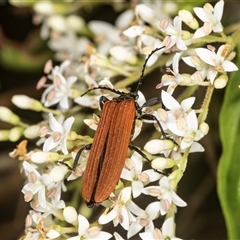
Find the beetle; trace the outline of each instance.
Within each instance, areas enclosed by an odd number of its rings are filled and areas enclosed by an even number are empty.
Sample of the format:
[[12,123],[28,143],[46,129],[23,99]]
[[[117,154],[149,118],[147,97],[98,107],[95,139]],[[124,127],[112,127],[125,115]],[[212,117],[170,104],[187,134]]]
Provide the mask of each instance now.
[[119,95],[119,96],[110,100],[103,96],[100,99],[100,106],[102,109],[101,117],[92,143],[87,145],[79,150],[75,158],[72,169],[73,171],[77,168],[78,161],[83,150],[90,150],[89,156],[87,162],[85,171],[83,176],[82,189],[82,195],[88,207],[92,207],[95,205],[100,203],[108,198],[115,188],[119,180],[125,161],[128,149],[129,148],[136,151],[144,158],[148,161],[150,161],[144,153],[134,146],[130,144],[131,138],[134,132],[135,120],[137,118],[152,120],[156,121],[162,133],[163,139],[171,139],[175,144],[177,143],[166,135],[159,121],[154,115],[143,113],[142,109],[147,106],[152,106],[160,102],[159,97],[152,98],[144,103],[141,107],[137,104],[138,92],[143,79],[146,65],[148,60],[152,55],[154,53],[163,48],[155,48],[146,59],[143,65],[142,72],[137,85],[135,92],[128,92],[128,93],[102,86],[103,87],[97,87],[87,90],[82,96],[96,89],[102,89],[111,91]]

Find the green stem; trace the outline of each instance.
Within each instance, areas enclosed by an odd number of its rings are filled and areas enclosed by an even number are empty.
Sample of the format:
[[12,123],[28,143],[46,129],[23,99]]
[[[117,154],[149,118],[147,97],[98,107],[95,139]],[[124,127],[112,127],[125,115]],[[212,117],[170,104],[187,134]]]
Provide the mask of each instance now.
[[214,89],[214,87],[215,86],[211,85],[207,88],[207,90],[204,100],[202,104],[201,109],[202,110],[198,117],[198,121],[200,125],[202,123],[206,120],[209,108],[210,103]]

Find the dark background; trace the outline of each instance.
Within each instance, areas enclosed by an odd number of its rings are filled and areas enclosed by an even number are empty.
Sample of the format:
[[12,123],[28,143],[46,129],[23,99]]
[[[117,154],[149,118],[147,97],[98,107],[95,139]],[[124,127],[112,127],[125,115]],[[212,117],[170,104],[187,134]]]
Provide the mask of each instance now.
[[[184,209],[179,208],[176,216],[177,228],[177,236],[184,239],[227,239],[226,234],[226,229],[222,213],[216,191],[216,180],[218,160],[221,153],[221,143],[219,138],[218,125],[218,117],[225,90],[215,90],[210,108],[210,113],[207,122],[210,126],[210,132],[201,142],[205,149],[205,153],[197,153],[191,154],[187,169],[185,174],[179,185],[178,192],[179,196],[187,202],[188,206]],[[24,179],[20,173],[18,160],[9,158],[8,153],[14,149],[17,143],[0,142],[0,239],[6,240],[17,239],[24,232],[24,222],[30,206],[23,201],[23,195],[21,191],[24,181]],[[36,121],[40,120],[40,114],[34,114],[30,111],[21,111],[15,108],[11,102],[11,97],[15,94],[24,94],[38,99],[41,95],[41,91],[36,91],[35,87],[37,82],[43,74],[41,65],[33,71],[17,71],[1,64],[0,67],[0,105],[9,107],[19,114],[26,120]],[[39,27],[32,25],[32,13],[30,9],[24,8],[16,8],[5,2],[0,4],[0,49],[1,51],[7,42],[17,47],[25,49],[27,36],[34,31],[38,31]],[[240,7],[238,0],[225,3],[224,21],[228,24],[232,21],[238,21],[239,17],[236,12]],[[91,15],[88,20],[93,19],[99,19],[113,23],[116,15],[111,7],[106,5],[98,8],[93,17]],[[196,93],[196,97],[201,99],[204,94],[205,89],[201,88]],[[0,129],[9,127],[6,124],[0,123]],[[154,73],[147,77],[154,79]],[[32,54],[33,59],[37,60],[39,59]],[[144,93],[150,97],[152,93]]]

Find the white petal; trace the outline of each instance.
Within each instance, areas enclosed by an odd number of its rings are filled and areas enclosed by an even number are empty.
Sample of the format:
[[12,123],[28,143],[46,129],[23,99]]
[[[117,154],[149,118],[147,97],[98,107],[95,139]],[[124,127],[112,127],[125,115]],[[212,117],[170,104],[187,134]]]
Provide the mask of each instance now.
[[63,133],[63,128],[61,124],[56,120],[52,113],[49,113],[49,123],[50,127],[54,132],[58,132]]
[[187,124],[188,128],[193,130],[196,131],[197,131],[198,127],[198,122],[196,114],[194,110],[193,110],[188,114],[187,119]]
[[228,72],[237,71],[238,69],[238,67],[233,63],[230,61],[227,60],[223,61],[222,65],[225,71]]
[[74,117],[70,117],[66,119],[63,124],[63,127],[65,134],[69,133],[70,130],[74,121]]
[[205,36],[206,36],[206,34],[203,27],[202,27],[198,29],[197,29],[194,34],[193,37],[193,39],[198,38]]
[[184,207],[187,206],[187,203],[180,198],[174,191],[171,191],[171,196],[172,200],[176,205],[180,207]]
[[134,162],[135,166],[136,172],[140,173],[142,170],[142,163],[143,165],[142,156],[140,154],[135,151],[131,157],[131,160]]
[[215,64],[216,64],[214,60],[216,59],[216,55],[211,51],[205,48],[199,48],[195,49],[195,50],[197,54],[201,59],[203,61],[209,64],[210,65],[215,66]]
[[132,191],[131,187],[127,187],[123,189],[119,195],[119,200],[120,198],[121,202],[126,203],[131,197],[131,189]]
[[161,96],[163,104],[164,104],[164,106],[170,110],[177,110],[181,108],[180,104],[168,93],[163,90],[162,91]]
[[105,224],[111,221],[115,218],[116,218],[117,214],[118,214],[117,209],[115,206],[109,213],[105,214],[103,213],[100,217],[98,221],[100,224]]
[[154,202],[153,202],[148,205],[145,210],[149,217],[149,219],[153,220],[156,219],[159,213],[160,209],[160,205],[158,201]]
[[161,176],[162,175],[152,169],[150,169],[148,170],[143,171],[143,173],[147,174],[149,178],[149,182],[153,182],[160,179]]
[[131,27],[124,31],[123,30],[123,34],[130,38],[133,38],[137,36],[141,35],[141,34],[143,31],[141,27],[139,26],[131,26]]
[[132,186],[133,198],[134,198],[138,197],[141,193],[143,188],[143,183],[140,181],[134,181],[132,182]]
[[223,13],[224,3],[224,2],[225,1],[221,0],[217,3],[216,4],[214,8],[214,15],[218,21],[221,21]]
[[59,142],[60,141],[55,142],[52,137],[48,137],[50,138],[47,138],[45,142],[44,141],[43,150],[45,152],[47,152],[53,149],[57,146],[58,146]]
[[196,15],[204,22],[205,22],[209,21],[208,16],[204,9],[200,7],[194,7],[193,9]]
[[126,230],[128,230],[130,225],[129,220],[129,214],[126,208],[124,207],[122,207],[121,210],[121,216],[122,222],[120,223],[122,227]]
[[128,240],[130,238],[140,231],[140,230],[144,227],[139,224],[139,218],[137,221],[132,223],[129,228],[127,235]]
[[164,238],[170,237],[169,238],[173,237],[174,227],[173,229],[174,225],[173,218],[171,217],[169,218],[168,219],[164,221],[162,228],[162,232],[164,236]]
[[183,107],[184,112],[188,111],[192,106],[195,100],[195,97],[191,97],[189,98],[188,98],[182,101],[181,103],[182,109]]
[[204,149],[201,144],[197,142],[193,142],[190,149],[190,153],[197,152],[203,152],[204,150]]
[[83,216],[79,214],[78,217],[78,232],[79,236],[83,236],[87,231],[89,227],[89,223],[87,219]]
[[[107,232],[101,231],[96,235],[92,236],[91,235],[91,239],[98,239],[96,240],[102,239],[106,239],[106,240],[111,238],[112,236],[113,235]],[[89,237],[88,239],[90,239]]]
[[123,168],[121,173],[120,178],[122,178],[129,181],[133,181],[133,179],[131,171],[130,171],[127,169]]

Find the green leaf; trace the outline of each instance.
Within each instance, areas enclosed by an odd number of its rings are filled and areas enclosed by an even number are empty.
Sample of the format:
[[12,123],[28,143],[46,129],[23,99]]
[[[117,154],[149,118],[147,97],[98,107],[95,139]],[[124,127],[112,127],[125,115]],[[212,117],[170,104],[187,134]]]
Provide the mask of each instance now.
[[[218,193],[219,197],[226,223],[228,232],[228,239],[240,239],[240,169],[240,100],[240,88],[237,86],[240,85],[240,75],[238,70],[232,74],[227,87],[224,98],[224,102],[221,110],[220,117],[220,135],[222,143],[223,149],[222,155],[220,159],[219,165],[218,178]],[[240,59],[238,56],[237,65],[240,70]]]

